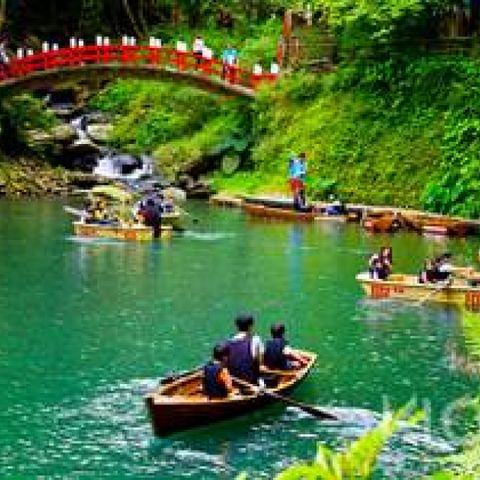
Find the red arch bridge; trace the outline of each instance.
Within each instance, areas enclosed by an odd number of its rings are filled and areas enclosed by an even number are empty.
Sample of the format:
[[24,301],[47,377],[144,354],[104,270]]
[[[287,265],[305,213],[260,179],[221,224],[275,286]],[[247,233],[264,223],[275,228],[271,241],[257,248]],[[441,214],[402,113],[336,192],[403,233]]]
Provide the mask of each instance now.
[[31,88],[39,83],[51,80],[55,77],[60,79],[81,74],[106,76],[112,78],[123,76],[140,76],[144,78],[182,78],[203,88],[225,91],[237,95],[253,97],[257,88],[262,84],[276,82],[279,73],[264,73],[258,65],[251,71],[235,65],[226,65],[220,60],[208,55],[200,55],[177,48],[159,46],[158,42],[150,42],[151,46],[139,45],[83,45],[80,40],[80,44],[61,49],[55,44],[51,47],[45,44],[41,53],[20,49],[17,54],[0,72],[0,87],[11,87],[23,89]]

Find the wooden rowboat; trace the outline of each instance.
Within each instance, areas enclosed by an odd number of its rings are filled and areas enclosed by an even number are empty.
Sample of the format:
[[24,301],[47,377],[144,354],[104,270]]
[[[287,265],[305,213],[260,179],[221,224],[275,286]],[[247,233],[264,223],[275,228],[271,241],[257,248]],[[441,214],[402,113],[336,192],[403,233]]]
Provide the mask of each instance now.
[[311,222],[315,221],[338,222],[343,223],[349,220],[348,219],[347,215],[326,215],[314,210],[310,212],[302,212],[289,208],[270,207],[265,205],[244,203],[242,206],[245,212],[254,217],[263,218],[268,218],[286,221]]
[[[270,396],[256,394],[247,392],[228,397],[224,399],[209,399],[204,395],[202,386],[203,374],[202,370],[196,370],[166,385],[161,385],[154,391],[145,396],[145,400],[155,435],[162,436],[242,415],[252,411],[274,401]],[[317,358],[315,353],[297,350],[297,352],[308,359],[308,365],[297,370],[281,371],[274,371],[278,378],[278,387],[270,388],[272,392],[283,394],[288,393],[304,379],[311,369]]]
[[[103,238],[132,241],[153,241],[153,228],[142,225],[131,225],[116,223],[108,224],[90,223],[86,223],[79,221],[73,222],[74,232],[75,235],[83,237]],[[161,225],[161,238],[167,238],[171,236],[172,232],[172,225]]]
[[385,212],[374,212],[370,213],[363,219],[362,224],[363,228],[368,231],[380,233],[389,233],[394,232],[398,230],[403,226],[403,222],[401,216],[391,211]]
[[266,218],[271,218],[281,220],[305,222],[313,222],[317,214],[314,212],[300,212],[290,208],[271,207],[259,204],[244,203],[243,206],[244,211],[250,215],[255,217]]
[[357,274],[356,279],[361,285],[366,294],[370,297],[376,299],[396,299],[409,300],[421,302],[427,301],[454,305],[476,311],[480,310],[480,287],[474,286],[465,279],[455,278],[450,284],[446,285],[443,283],[432,283],[426,284],[418,282],[418,277],[414,275],[394,274],[389,276],[387,280],[377,280],[371,279],[368,272]]
[[444,216],[426,215],[413,215],[405,214],[404,216],[406,224],[411,228],[420,232],[421,233],[439,235],[456,236],[460,236],[462,237],[474,233],[477,227],[473,222],[458,218],[452,218]]

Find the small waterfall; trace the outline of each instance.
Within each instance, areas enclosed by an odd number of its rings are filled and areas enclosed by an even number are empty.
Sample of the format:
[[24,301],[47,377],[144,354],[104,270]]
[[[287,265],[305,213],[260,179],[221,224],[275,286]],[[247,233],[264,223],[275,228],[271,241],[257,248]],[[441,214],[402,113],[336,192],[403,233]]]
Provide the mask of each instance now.
[[85,114],[75,118],[70,121],[70,125],[75,129],[78,136],[78,140],[82,141],[89,140],[88,134],[87,132],[88,120]]
[[153,160],[150,156],[143,155],[139,158],[125,154],[113,154],[109,151],[107,154],[100,158],[98,160],[97,166],[93,169],[92,173],[112,179],[137,180],[141,178],[150,177],[153,175]]
[[78,150],[79,154],[89,150],[90,156],[94,151],[96,164],[93,168],[92,173],[108,179],[116,179],[130,181],[134,181],[153,176],[154,170],[154,163],[152,157],[145,155],[137,156],[121,153],[115,153],[103,147],[99,146],[89,134],[88,128],[90,120],[94,120],[100,115],[93,113],[81,115],[72,119],[69,124],[75,129],[77,135],[77,139],[72,146],[73,151]]

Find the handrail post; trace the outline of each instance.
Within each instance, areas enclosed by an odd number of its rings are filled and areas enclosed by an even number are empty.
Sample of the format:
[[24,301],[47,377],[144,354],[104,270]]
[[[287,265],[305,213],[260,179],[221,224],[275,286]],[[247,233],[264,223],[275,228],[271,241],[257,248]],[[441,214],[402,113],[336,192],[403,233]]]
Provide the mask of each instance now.
[[102,59],[103,63],[107,63],[106,64],[110,63],[110,51],[111,53],[110,46],[110,38],[108,37],[103,37],[103,41],[102,54],[103,52]]
[[186,63],[187,47],[185,42],[181,41],[177,41],[176,52],[176,65],[178,70],[181,71],[185,70]]

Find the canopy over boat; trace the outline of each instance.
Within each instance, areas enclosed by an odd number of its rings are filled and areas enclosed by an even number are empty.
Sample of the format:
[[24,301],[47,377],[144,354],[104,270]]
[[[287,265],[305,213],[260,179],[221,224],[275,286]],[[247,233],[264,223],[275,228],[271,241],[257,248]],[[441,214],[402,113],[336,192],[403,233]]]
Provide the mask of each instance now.
[[[165,385],[160,385],[157,389],[146,396],[145,400],[150,416],[154,432],[158,436],[164,436],[181,431],[248,413],[271,402],[273,397],[247,391],[221,399],[210,399],[203,393],[203,371],[195,370]],[[317,358],[315,353],[303,351],[296,351],[308,360],[307,365],[299,369],[284,371],[268,371],[269,375],[275,374],[279,384],[270,391],[280,393],[288,393],[302,381],[311,369]]]
[[91,194],[98,196],[104,196],[112,200],[120,202],[128,202],[132,200],[132,194],[124,189],[113,185],[99,185],[93,187],[90,191]]

